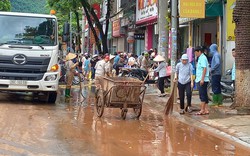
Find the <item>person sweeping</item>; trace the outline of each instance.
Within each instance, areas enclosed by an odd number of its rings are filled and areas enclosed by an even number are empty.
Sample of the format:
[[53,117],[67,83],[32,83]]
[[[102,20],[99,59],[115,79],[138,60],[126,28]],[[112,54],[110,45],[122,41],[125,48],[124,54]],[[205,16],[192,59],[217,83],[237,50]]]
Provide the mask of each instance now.
[[77,55],[72,53],[68,53],[66,57],[66,64],[65,62],[66,70],[66,78],[67,82],[65,92],[65,96],[66,98],[70,98],[70,93],[73,79],[76,68],[78,66],[77,57],[76,59]]
[[178,90],[180,101],[180,114],[184,114],[185,113],[184,106],[185,93],[186,91],[187,100],[187,104],[186,111],[190,113],[192,111],[191,106],[192,93],[193,83],[192,74],[193,68],[192,64],[188,62],[188,58],[187,54],[183,54],[181,58],[181,62],[179,62],[176,66],[176,70],[174,79],[174,83],[178,81]]

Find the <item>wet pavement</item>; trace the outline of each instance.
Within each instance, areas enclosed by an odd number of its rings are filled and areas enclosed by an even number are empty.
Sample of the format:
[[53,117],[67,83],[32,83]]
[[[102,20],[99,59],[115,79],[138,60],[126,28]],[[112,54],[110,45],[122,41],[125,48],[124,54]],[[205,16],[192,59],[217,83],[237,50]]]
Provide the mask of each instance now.
[[82,92],[79,92],[79,87],[72,87],[73,98],[65,102],[63,86],[61,87],[57,101],[55,105],[50,105],[40,101],[42,97],[38,100],[33,98],[31,94],[17,93],[0,93],[0,122],[1,126],[0,137],[0,155],[57,155],[112,156],[140,155],[145,156],[192,155],[196,156],[213,155],[249,155],[249,149],[234,143],[230,140],[222,137],[216,136],[202,129],[187,122],[183,122],[184,119],[177,114],[167,117],[163,114],[163,108],[165,100],[156,98],[151,89],[146,92],[142,114],[139,120],[135,118],[134,112],[129,108],[126,120],[121,120],[121,109],[105,108],[102,118],[98,118],[96,114],[93,95],[94,87],[90,85],[84,85]]

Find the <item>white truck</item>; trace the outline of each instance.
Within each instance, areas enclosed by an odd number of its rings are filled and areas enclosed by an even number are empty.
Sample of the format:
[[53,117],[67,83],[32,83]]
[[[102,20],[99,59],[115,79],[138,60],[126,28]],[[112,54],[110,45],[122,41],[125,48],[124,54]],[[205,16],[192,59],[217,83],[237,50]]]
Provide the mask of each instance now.
[[0,12],[0,91],[12,91],[17,92],[22,91],[27,92],[42,93],[46,96],[46,101],[50,103],[55,103],[57,96],[58,83],[60,72],[60,68],[58,62],[58,29],[57,18],[53,15],[49,15],[25,13],[4,12]]

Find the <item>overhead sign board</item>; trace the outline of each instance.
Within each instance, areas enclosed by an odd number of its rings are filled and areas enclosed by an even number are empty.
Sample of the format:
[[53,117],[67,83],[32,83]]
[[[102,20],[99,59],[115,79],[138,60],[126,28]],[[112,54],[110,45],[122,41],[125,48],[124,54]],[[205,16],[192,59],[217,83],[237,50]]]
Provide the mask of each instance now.
[[183,18],[205,18],[205,0],[180,0],[180,17]]
[[156,20],[157,20],[158,14],[158,10],[157,1],[155,0],[136,0],[136,24],[141,24],[149,22]]

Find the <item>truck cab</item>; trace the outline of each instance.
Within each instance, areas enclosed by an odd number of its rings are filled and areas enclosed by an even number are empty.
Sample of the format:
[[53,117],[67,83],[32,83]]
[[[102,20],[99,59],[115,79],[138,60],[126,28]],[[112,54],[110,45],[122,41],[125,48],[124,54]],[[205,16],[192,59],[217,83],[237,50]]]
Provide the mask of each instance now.
[[18,91],[41,93],[45,94],[47,102],[52,103],[56,101],[60,68],[58,61],[58,35],[57,18],[53,15],[49,15],[25,13],[4,12],[0,12],[0,91],[9,91],[20,92]]

